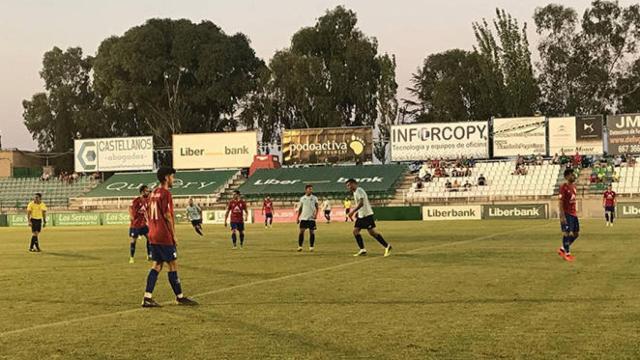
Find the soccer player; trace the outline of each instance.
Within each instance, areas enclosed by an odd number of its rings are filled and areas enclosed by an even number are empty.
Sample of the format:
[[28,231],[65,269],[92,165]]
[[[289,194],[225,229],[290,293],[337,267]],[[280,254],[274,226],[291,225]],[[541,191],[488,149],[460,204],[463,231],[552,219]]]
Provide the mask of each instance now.
[[224,224],[225,228],[227,225],[227,220],[230,213],[231,229],[232,249],[237,249],[237,237],[236,232],[239,233],[240,241],[240,247],[243,248],[245,237],[244,231],[245,227],[245,220],[248,216],[248,211],[246,203],[241,197],[240,191],[236,190],[234,192],[233,199],[228,204],[225,215]]
[[42,201],[42,193],[36,193],[33,200],[28,204],[27,208],[27,212],[28,224],[31,229],[32,236],[31,238],[29,250],[31,252],[40,252],[41,250],[39,246],[39,234],[46,225],[46,215],[47,209],[46,205]]
[[603,195],[603,205],[605,212],[606,226],[613,226],[614,224],[615,213],[615,209],[617,201],[616,196],[618,195],[612,190],[612,186],[613,185],[609,184],[607,189]]
[[262,213],[265,218],[265,228],[272,227],[273,219],[273,203],[270,197],[271,196],[266,196],[266,197],[263,202],[262,211]]
[[579,220],[577,216],[576,201],[576,188],[575,184],[576,178],[574,171],[571,169],[566,169],[564,172],[565,183],[560,186],[559,203],[559,214],[563,236],[562,247],[558,249],[558,254],[565,260],[571,262],[575,260],[575,258],[570,252],[570,248],[579,235]]
[[299,199],[296,221],[299,225],[298,247],[297,250],[298,252],[302,251],[302,247],[304,240],[305,231],[308,229],[310,234],[309,239],[309,251],[314,252],[316,221],[318,210],[318,199],[313,193],[313,186],[309,184],[305,185],[305,194]]
[[353,218],[354,215],[358,215],[354,225],[353,233],[360,251],[353,256],[367,256],[367,251],[365,248],[363,239],[359,232],[363,229],[367,229],[368,233],[380,243],[385,249],[384,256],[386,257],[391,254],[392,246],[386,242],[382,235],[377,231],[374,217],[374,213],[369,202],[369,200],[365,190],[360,187],[355,179],[349,179],[346,183],[348,190],[353,193],[355,206],[348,214],[348,218]]
[[351,212],[351,202],[349,198],[345,198],[343,201],[343,205],[345,210],[345,222],[351,221],[353,220],[349,217],[349,213]]
[[197,305],[197,302],[184,296],[182,290],[177,271],[177,257],[174,208],[172,197],[170,190],[174,181],[175,169],[167,167],[160,167],[157,172],[157,178],[160,184],[153,191],[150,197],[147,216],[149,228],[149,238],[153,263],[147,278],[147,283],[141,307],[159,307],[160,305],[151,297],[159,274],[165,262],[169,267],[168,278],[173,291],[176,296],[176,302],[180,305]]
[[330,223],[331,219],[331,203],[327,197],[324,197],[324,200],[322,204],[322,207],[325,219],[326,219],[327,224]]
[[130,244],[130,256],[129,263],[133,265],[136,248],[137,237],[144,236],[146,240],[146,249],[147,259],[150,260],[150,248],[148,236],[149,230],[147,224],[147,212],[148,200],[150,192],[146,184],[139,187],[139,193],[140,195],[134,198],[129,208],[130,226],[129,230]]
[[196,204],[194,202],[192,198],[190,198],[188,203],[188,207],[186,209],[186,214],[194,229],[200,236],[205,236],[202,232],[202,209]]

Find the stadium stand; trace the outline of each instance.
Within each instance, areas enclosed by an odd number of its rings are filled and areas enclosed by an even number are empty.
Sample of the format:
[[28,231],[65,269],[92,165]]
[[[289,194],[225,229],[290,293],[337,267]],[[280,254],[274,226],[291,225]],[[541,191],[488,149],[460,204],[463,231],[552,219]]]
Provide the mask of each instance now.
[[369,195],[373,198],[389,198],[395,195],[396,184],[402,177],[407,168],[405,165],[370,165],[368,166],[328,166],[293,168],[265,169],[258,170],[238,189],[250,200],[260,198],[268,194],[281,200],[294,200],[299,198],[304,191],[304,184],[314,184],[314,193],[335,198],[343,198],[346,194],[345,181],[350,178],[358,179]]
[[620,194],[631,194],[631,195],[640,193],[640,168],[633,166],[635,167],[623,167],[619,168],[619,181],[612,183],[613,191],[614,191]]
[[[448,200],[479,199],[484,200],[488,198],[492,200],[520,197],[544,197],[553,195],[557,190],[561,177],[561,166],[557,164],[528,165],[526,175],[513,175],[517,164],[512,161],[504,161],[500,162],[478,162],[471,170],[471,176],[453,177],[433,177],[431,181],[422,183],[421,190],[414,185],[406,192],[406,201],[410,203],[415,202],[424,202]],[[446,185],[447,181],[453,182],[457,181],[461,186],[456,189],[447,189]],[[478,179],[482,174],[485,179],[485,186],[478,185]],[[463,187],[468,181],[472,185],[468,188]]]
[[96,186],[97,182],[89,177],[80,177],[71,182],[64,181],[54,178],[44,181],[39,178],[6,178],[0,179],[0,208],[11,208],[24,209],[35,193],[39,192],[43,194],[43,199],[48,207],[68,207],[70,198],[80,196],[89,191]]
[[[83,209],[116,209],[127,208],[132,198],[139,194],[139,187],[144,184],[152,188],[157,185],[156,174],[151,172],[143,173],[117,173],[91,191],[82,196],[73,200],[73,207]],[[215,203],[222,192],[234,182],[240,175],[240,170],[226,170],[224,171],[180,171],[176,176],[172,193],[177,207],[184,206],[190,196],[204,206],[209,206]]]

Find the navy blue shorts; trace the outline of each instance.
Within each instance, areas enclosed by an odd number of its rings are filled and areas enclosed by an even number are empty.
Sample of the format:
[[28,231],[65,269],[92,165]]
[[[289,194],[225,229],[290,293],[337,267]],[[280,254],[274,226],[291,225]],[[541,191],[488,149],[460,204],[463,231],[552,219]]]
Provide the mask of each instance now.
[[130,228],[129,231],[129,236],[133,238],[136,238],[140,236],[147,236],[149,232],[149,230],[147,226],[143,226],[145,227],[137,228]]
[[169,262],[177,259],[177,253],[176,246],[172,245],[158,245],[150,244],[151,259],[156,262]]
[[232,222],[230,225],[231,229],[234,230],[240,231],[244,231],[245,227],[244,226],[244,222]]
[[608,212],[615,213],[615,206],[606,206],[605,208],[605,212]]
[[316,230],[317,229],[315,220],[301,220],[299,224],[299,228],[302,229]]
[[193,227],[196,227],[202,225],[202,219],[198,219],[200,220],[191,220],[191,223]]
[[271,219],[273,218],[273,214],[271,213],[266,213],[265,216],[265,218],[269,218]]
[[575,216],[567,214],[565,214],[566,221],[566,225],[561,223],[561,228],[563,232],[579,232],[580,228],[579,219]]

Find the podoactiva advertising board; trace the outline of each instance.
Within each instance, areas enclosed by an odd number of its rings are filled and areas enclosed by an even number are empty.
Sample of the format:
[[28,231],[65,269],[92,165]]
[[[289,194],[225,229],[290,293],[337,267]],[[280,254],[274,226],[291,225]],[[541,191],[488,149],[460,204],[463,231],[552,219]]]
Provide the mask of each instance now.
[[402,161],[425,160],[442,157],[451,158],[462,156],[480,158],[488,158],[488,123],[484,121],[475,121],[473,122],[463,122],[393,125],[391,129],[391,155],[392,161]]
[[497,157],[536,154],[546,154],[546,129],[544,117],[527,117],[525,118],[498,118],[493,120],[493,155]]
[[564,117],[554,118],[550,118],[548,123],[549,129],[549,153],[554,154],[563,152],[567,154],[572,154],[576,152],[592,155],[603,153],[603,116],[599,115],[593,116]]
[[612,155],[631,153],[636,154],[640,153],[640,113],[633,114],[611,115],[607,116],[608,142],[608,153]]
[[74,163],[76,172],[89,172],[102,171],[107,172],[114,171],[153,170],[153,137],[135,137],[74,140]]
[[257,155],[257,134],[254,130],[250,132],[234,132],[214,133],[192,134],[173,134],[173,167],[177,169],[204,169],[227,168],[247,168],[251,166],[254,156]]
[[283,160],[284,164],[307,164],[330,163],[363,162],[372,162],[373,150],[372,129],[367,127],[346,127],[343,128],[288,129],[283,132],[282,142]]
[[426,206],[422,208],[423,220],[428,221],[451,220],[480,220],[482,217],[482,207],[479,205],[471,205],[467,206]]

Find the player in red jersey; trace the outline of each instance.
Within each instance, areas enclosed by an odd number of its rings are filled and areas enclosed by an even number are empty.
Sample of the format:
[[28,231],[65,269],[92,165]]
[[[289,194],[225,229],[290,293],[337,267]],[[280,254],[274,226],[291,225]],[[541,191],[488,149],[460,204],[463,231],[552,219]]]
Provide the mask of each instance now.
[[612,189],[611,183],[606,190],[603,195],[603,205],[605,212],[606,226],[614,226],[615,210],[617,201],[616,197],[617,195]]
[[159,274],[163,267],[164,262],[168,264],[169,269],[168,278],[173,291],[176,296],[176,302],[180,305],[197,305],[197,303],[183,295],[180,281],[177,272],[177,253],[176,244],[174,206],[170,190],[174,181],[175,169],[166,167],[160,167],[157,173],[159,184],[153,191],[150,198],[147,215],[149,230],[149,240],[151,249],[152,267],[148,275],[146,288],[142,304],[143,307],[159,307],[160,305],[151,297]]
[[567,261],[574,261],[574,257],[570,252],[570,248],[573,243],[579,236],[580,229],[576,206],[576,197],[577,193],[575,184],[576,178],[574,171],[570,169],[566,169],[564,172],[565,183],[560,186],[559,203],[559,214],[563,236],[562,247],[558,249],[558,254]]
[[265,228],[272,227],[273,219],[273,203],[270,197],[271,196],[266,196],[265,200],[263,201],[262,212],[262,213],[265,218]]
[[231,229],[232,235],[231,237],[233,246],[232,249],[237,249],[237,237],[236,232],[239,232],[240,242],[240,247],[243,247],[245,236],[244,237],[245,221],[245,217],[248,217],[248,210],[245,201],[241,199],[240,192],[237,190],[234,191],[233,199],[228,204],[224,221],[225,228],[227,225],[227,220],[230,213]]
[[146,214],[147,210],[148,199],[150,191],[146,185],[142,185],[139,189],[140,195],[133,199],[132,203],[129,208],[130,226],[129,230],[130,244],[130,258],[129,263],[134,263],[134,259],[136,248],[136,244],[138,237],[143,236],[146,238],[147,260],[150,260],[150,251],[148,235],[149,230],[147,224]]

